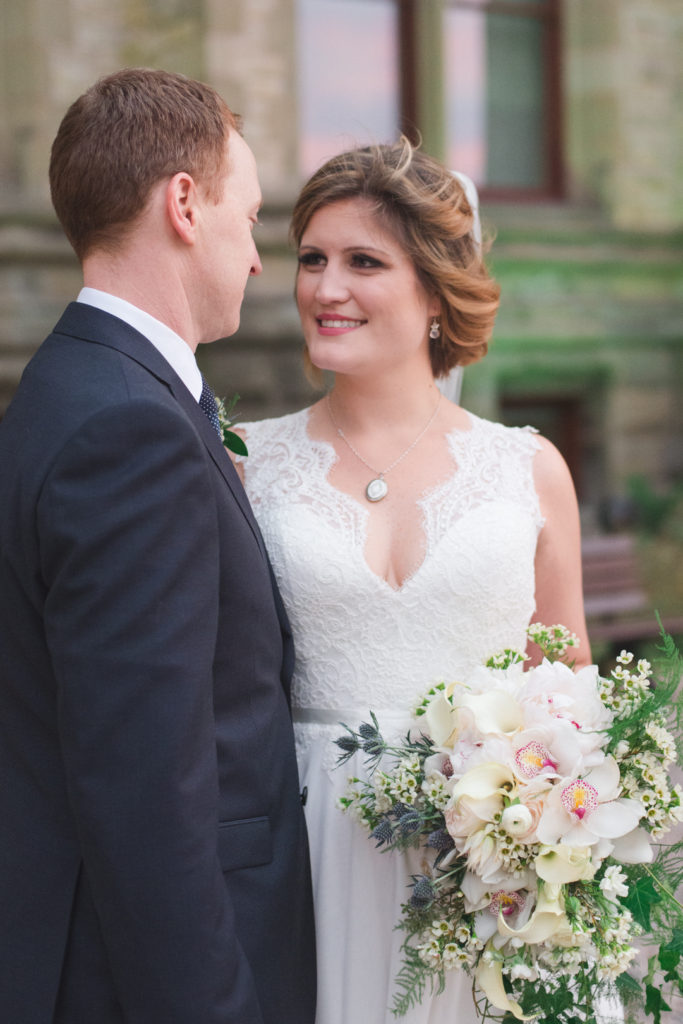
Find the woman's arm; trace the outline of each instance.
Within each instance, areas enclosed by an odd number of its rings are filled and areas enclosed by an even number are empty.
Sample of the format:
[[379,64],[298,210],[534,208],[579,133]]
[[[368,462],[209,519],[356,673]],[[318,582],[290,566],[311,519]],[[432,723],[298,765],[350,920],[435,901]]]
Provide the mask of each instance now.
[[[541,448],[534,460],[535,483],[545,523],[540,533],[535,560],[536,592],[536,605],[534,620],[548,625],[563,624],[579,637],[580,643],[575,659],[577,668],[591,663],[591,651],[587,633],[583,601],[580,529],[578,505],[574,486],[567,465],[557,449],[546,439],[540,438]],[[538,650],[533,644],[528,651],[535,663],[541,659]]]

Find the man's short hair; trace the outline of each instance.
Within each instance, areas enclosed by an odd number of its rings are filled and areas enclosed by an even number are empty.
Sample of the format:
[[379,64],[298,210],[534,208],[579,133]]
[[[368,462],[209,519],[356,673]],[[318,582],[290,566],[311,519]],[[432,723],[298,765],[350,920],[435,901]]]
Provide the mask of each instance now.
[[145,206],[155,185],[179,172],[188,172],[211,199],[218,202],[222,192],[229,131],[240,131],[241,123],[214,89],[204,83],[161,70],[136,68],[120,70],[99,80],[72,104],[62,121],[52,147],[50,166],[50,184],[53,205],[63,229],[81,261],[94,247],[114,250]]

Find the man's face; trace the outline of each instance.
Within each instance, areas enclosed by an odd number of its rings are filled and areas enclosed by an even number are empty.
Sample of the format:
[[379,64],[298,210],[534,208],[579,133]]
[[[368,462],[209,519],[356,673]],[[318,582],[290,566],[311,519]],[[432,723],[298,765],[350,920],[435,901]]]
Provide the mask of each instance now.
[[210,342],[233,334],[239,327],[241,305],[249,276],[260,274],[262,269],[252,232],[257,221],[262,199],[254,157],[249,147],[238,133],[231,131],[228,140],[228,155],[221,199],[217,204],[205,198],[202,204],[202,218],[201,233],[202,257],[198,284],[199,304],[197,311],[200,342]]

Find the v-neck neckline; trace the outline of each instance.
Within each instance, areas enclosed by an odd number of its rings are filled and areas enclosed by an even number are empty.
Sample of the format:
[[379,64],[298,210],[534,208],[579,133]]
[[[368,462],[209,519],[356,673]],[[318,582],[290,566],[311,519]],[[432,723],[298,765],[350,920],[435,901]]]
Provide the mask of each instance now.
[[309,446],[318,448],[326,454],[325,467],[322,477],[323,485],[339,500],[344,503],[359,527],[360,539],[359,543],[351,545],[363,565],[365,571],[375,580],[381,589],[395,595],[402,595],[411,585],[430,561],[436,547],[429,535],[425,511],[428,504],[439,493],[453,484],[454,477],[461,472],[461,464],[456,457],[456,449],[462,446],[462,440],[471,437],[479,419],[469,412],[465,412],[469,423],[469,429],[455,427],[444,435],[452,461],[452,472],[426,489],[417,498],[415,503],[420,511],[424,542],[424,556],[414,570],[406,575],[397,587],[371,568],[365,553],[371,509],[355,497],[330,482],[329,474],[339,458],[331,442],[310,436],[308,428],[312,409],[307,409],[303,422],[303,433]]

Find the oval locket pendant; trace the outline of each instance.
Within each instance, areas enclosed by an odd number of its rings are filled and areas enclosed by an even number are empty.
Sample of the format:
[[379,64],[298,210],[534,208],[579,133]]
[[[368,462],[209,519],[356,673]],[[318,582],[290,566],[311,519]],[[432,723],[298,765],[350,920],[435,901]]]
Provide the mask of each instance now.
[[388,486],[382,477],[377,477],[369,482],[365,491],[367,499],[372,502],[377,502],[383,499],[388,492]]

